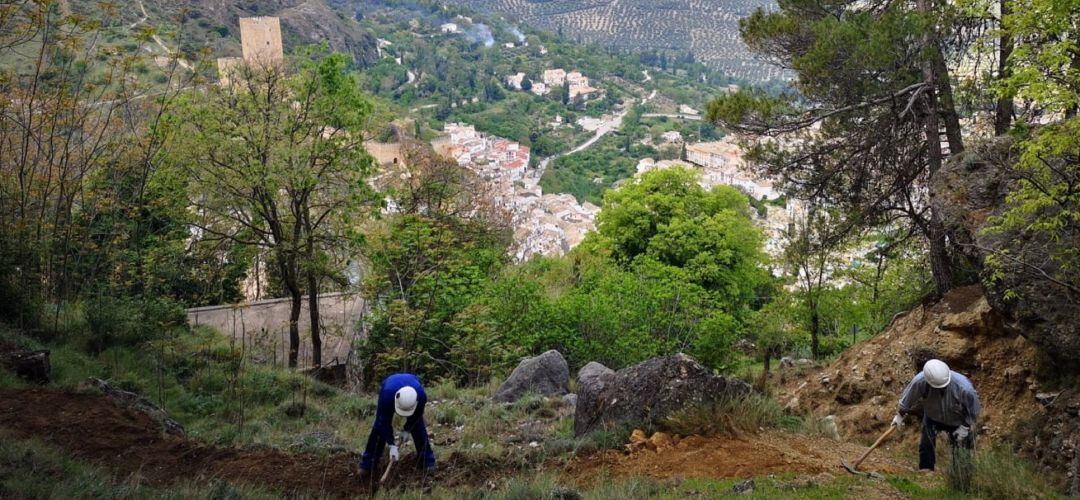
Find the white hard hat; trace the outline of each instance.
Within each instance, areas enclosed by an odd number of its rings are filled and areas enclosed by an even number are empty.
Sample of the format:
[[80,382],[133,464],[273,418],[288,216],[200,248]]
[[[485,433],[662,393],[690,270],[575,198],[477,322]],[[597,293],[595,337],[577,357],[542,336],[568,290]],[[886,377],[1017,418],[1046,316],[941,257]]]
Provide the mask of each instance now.
[[417,393],[414,388],[406,386],[398,390],[395,395],[395,410],[398,415],[405,417],[409,417],[415,412],[417,404]]
[[936,359],[932,359],[925,363],[923,370],[924,377],[930,386],[934,388],[940,389],[948,386],[951,380],[951,371],[947,364],[942,361]]

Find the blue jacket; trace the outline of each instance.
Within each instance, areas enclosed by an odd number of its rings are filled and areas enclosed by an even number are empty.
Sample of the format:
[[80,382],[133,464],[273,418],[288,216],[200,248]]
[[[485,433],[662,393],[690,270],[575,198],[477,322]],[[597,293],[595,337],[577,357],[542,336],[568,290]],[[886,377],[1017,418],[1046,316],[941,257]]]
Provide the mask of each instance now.
[[953,370],[950,384],[941,390],[931,387],[921,372],[917,374],[904,390],[899,403],[899,413],[903,415],[914,413],[921,407],[925,416],[937,422],[947,425],[972,427],[981,411],[979,399],[971,380]]
[[416,411],[406,419],[404,429],[411,431],[416,428],[417,421],[422,421],[427,398],[419,378],[412,374],[404,373],[399,373],[388,376],[383,382],[379,392],[375,421],[373,425],[374,430],[380,434],[385,442],[391,444],[396,443],[392,424],[395,411],[394,399],[397,391],[404,387],[412,387],[417,393],[418,398]]

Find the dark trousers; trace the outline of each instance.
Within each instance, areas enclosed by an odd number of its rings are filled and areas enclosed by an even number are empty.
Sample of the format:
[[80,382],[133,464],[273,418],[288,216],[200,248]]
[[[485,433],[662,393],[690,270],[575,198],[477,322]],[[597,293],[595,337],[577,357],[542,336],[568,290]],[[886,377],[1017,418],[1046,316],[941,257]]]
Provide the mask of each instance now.
[[[417,468],[433,468],[435,464],[435,458],[423,420],[421,418],[416,424],[410,433],[420,458],[417,463]],[[384,452],[386,443],[377,427],[373,427],[368,439],[366,448],[361,457],[360,469],[373,471]]]
[[970,430],[969,435],[959,443],[952,433],[959,427],[944,424],[931,419],[924,415],[922,425],[922,430],[921,439],[919,447],[919,469],[935,470],[936,461],[936,440],[938,433],[946,431],[950,445],[955,450],[958,446],[971,451],[974,447],[974,430]]

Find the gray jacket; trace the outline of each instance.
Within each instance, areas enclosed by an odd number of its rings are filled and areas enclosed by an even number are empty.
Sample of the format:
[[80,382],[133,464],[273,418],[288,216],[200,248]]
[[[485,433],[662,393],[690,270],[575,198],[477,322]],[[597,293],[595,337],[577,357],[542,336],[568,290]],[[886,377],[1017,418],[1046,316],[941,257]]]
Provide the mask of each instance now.
[[900,398],[899,413],[905,415],[917,412],[921,406],[924,415],[937,422],[951,426],[973,426],[981,410],[978,396],[970,380],[957,372],[951,371],[951,383],[943,389],[935,389],[928,384],[921,372],[915,376],[905,389]]

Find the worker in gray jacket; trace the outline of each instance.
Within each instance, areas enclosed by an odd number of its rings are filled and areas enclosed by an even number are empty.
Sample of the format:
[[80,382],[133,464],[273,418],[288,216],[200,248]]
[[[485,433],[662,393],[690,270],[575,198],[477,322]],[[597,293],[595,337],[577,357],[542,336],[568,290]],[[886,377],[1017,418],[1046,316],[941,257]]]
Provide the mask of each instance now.
[[944,431],[948,433],[950,445],[955,449],[959,446],[967,450],[973,449],[974,445],[973,429],[980,412],[979,398],[969,378],[950,370],[946,363],[935,358],[925,363],[922,372],[918,373],[905,389],[900,399],[899,410],[892,423],[898,428],[902,426],[904,416],[915,413],[921,408],[923,417],[921,442],[919,448],[919,470],[934,471],[936,460],[935,442],[938,433]]

